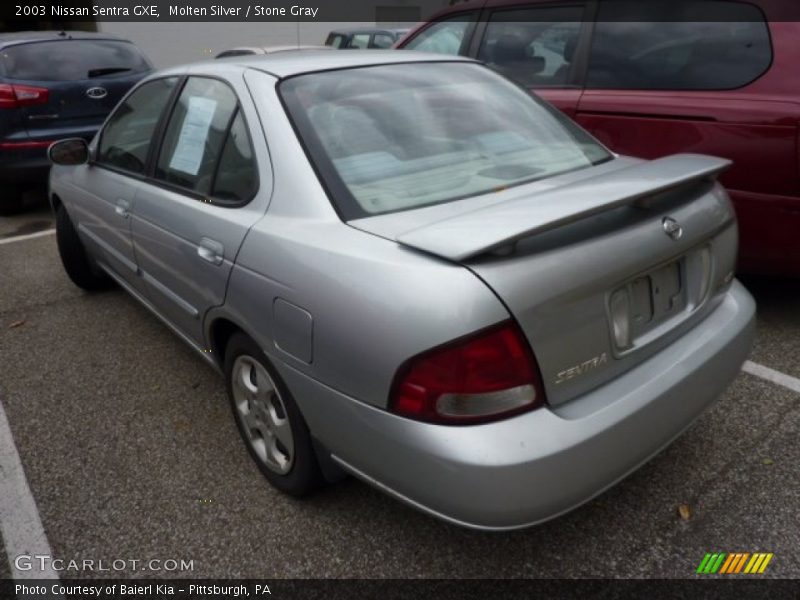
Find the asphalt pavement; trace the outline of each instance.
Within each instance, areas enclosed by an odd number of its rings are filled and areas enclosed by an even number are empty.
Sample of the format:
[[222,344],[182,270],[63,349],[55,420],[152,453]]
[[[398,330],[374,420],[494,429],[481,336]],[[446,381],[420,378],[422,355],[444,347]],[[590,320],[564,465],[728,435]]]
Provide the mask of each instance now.
[[[46,210],[13,219],[0,219],[0,397],[53,556],[70,561],[191,560],[191,570],[143,572],[139,566],[107,572],[85,570],[62,573],[63,577],[497,577],[692,577],[705,552],[774,552],[774,557],[763,577],[800,577],[800,468],[800,393],[743,372],[719,401],[667,450],[612,489],[577,510],[538,527],[510,533],[485,533],[466,530],[427,517],[351,478],[299,502],[277,492],[265,482],[240,441],[225,396],[222,379],[147,311],[120,290],[88,295],[71,284],[62,270],[52,234],[2,244],[8,233],[26,235],[50,227]],[[769,279],[745,279],[759,304],[757,342],[750,360],[800,378],[800,283]],[[0,578],[9,576],[8,559],[0,550]]]

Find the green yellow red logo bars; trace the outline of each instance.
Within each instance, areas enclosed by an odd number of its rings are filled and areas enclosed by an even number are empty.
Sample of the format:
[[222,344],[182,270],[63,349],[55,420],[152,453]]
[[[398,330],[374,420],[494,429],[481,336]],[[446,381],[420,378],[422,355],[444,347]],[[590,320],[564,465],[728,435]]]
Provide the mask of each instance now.
[[764,573],[769,563],[773,559],[774,553],[745,553],[706,553],[705,556],[698,567],[696,573],[701,574],[760,574]]

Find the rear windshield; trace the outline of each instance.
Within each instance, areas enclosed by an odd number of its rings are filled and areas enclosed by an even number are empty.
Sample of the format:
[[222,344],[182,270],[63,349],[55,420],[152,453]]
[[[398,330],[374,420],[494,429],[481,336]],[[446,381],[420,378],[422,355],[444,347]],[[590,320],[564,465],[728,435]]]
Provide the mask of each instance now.
[[341,48],[345,45],[346,41],[346,36],[339,34],[330,34],[326,40],[325,45],[332,46],[335,48]]
[[346,220],[457,200],[591,166],[610,158],[608,151],[566,117],[484,66],[467,63],[417,63],[389,65],[309,74],[291,78],[280,85],[280,92],[298,131],[340,214]]
[[20,44],[8,47],[0,52],[4,74],[11,79],[38,81],[70,81],[115,76],[146,71],[150,69],[150,64],[134,44],[126,42],[111,40],[60,40]]

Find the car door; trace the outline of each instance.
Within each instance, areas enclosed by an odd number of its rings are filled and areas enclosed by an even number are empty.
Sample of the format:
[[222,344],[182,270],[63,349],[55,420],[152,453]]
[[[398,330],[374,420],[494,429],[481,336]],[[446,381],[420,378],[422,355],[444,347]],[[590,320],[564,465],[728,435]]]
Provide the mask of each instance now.
[[147,81],[137,88],[122,101],[109,118],[90,148],[92,159],[89,164],[75,168],[72,181],[80,192],[80,201],[69,207],[76,212],[73,217],[84,240],[96,248],[95,256],[117,276],[136,289],[141,290],[131,236],[130,216],[138,190],[141,184],[152,147],[152,140],[178,81],[176,76]]
[[248,116],[239,95],[227,81],[203,76],[191,76],[185,82],[177,98],[161,138],[159,151],[153,162],[152,177],[143,183],[138,193],[132,226],[132,232],[137,261],[151,301],[157,310],[190,341],[199,347],[204,344],[203,317],[208,309],[223,303],[228,279],[237,252],[249,228],[265,212],[264,202],[251,202],[259,188],[259,171],[248,126],[258,122],[253,113]]
[[535,4],[529,1],[513,3],[506,0],[499,7],[488,3],[475,34],[470,53],[502,74],[531,90],[570,116],[574,117],[582,91],[582,80],[592,24],[591,19],[595,4],[577,1],[559,3]]
[[[624,0],[612,5],[601,4],[593,36],[584,93],[580,100],[577,120],[611,148],[620,153],[651,159],[679,152],[699,152],[731,158],[736,166],[721,179],[728,186],[739,190],[751,176],[738,167],[765,169],[784,181],[794,178],[796,131],[794,124],[779,122],[780,107],[767,95],[750,93],[751,85],[769,70],[773,57],[769,29],[760,10],[753,5],[726,0],[707,4],[717,15],[718,21],[689,21],[682,17],[681,7],[691,6],[676,0],[673,20],[662,14],[663,20],[654,21],[652,12],[636,18],[641,3]],[[617,10],[623,10],[631,22],[616,20]],[[758,153],[753,152],[752,140],[760,140]]]

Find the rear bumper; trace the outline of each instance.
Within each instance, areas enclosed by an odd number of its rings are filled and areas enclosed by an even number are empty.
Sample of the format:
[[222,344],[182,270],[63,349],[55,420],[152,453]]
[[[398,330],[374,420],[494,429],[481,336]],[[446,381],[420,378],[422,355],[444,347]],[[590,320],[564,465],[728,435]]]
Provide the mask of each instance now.
[[499,530],[530,526],[571,510],[619,481],[665,447],[714,401],[737,374],[750,349],[754,332],[755,304],[748,292],[736,281],[719,306],[693,330],[655,356],[615,380],[557,409],[544,408],[504,421],[477,426],[451,427],[421,423],[401,418],[352,399],[319,384],[285,365],[276,365],[298,401],[314,436],[330,450],[334,459],[347,470],[396,497],[445,520],[473,528]]

